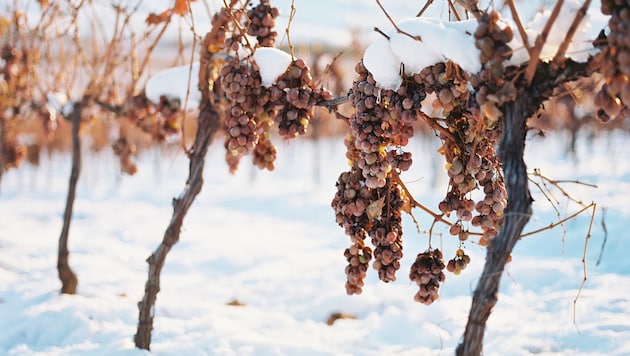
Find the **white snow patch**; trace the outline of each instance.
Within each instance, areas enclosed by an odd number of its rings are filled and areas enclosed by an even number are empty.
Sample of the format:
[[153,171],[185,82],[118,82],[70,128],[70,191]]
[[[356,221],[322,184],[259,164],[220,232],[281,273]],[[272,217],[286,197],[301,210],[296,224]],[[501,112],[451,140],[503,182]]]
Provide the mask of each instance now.
[[[473,19],[456,22],[424,16],[419,18],[413,18],[398,22],[397,27],[405,33],[400,33],[394,27],[385,32],[386,37],[382,36],[370,44],[364,54],[364,62],[366,67],[373,75],[379,86],[386,89],[396,89],[402,81],[400,77],[403,66],[405,75],[412,75],[431,65],[448,60],[453,61],[469,73],[476,73],[482,68],[479,59],[479,51],[476,47],[473,35],[477,27],[477,21]],[[590,55],[597,53],[598,49],[593,47],[592,42],[601,30],[607,26],[607,17],[602,15],[598,4],[592,4],[575,33],[573,39],[566,51],[566,56],[577,61],[586,61]],[[552,27],[539,58],[543,60],[552,60],[564,40],[582,4],[576,0],[566,1]],[[531,15],[531,19],[523,19],[530,48],[542,32],[551,15],[552,6],[541,7],[541,2],[518,2],[518,11]],[[502,17],[499,21],[499,27],[510,26],[515,36],[509,45],[513,50],[512,56],[505,65],[519,65],[529,60],[529,55],[508,10],[504,7]],[[409,36],[420,36],[420,41]]]
[[[190,65],[185,65],[169,68],[160,72],[150,77],[145,86],[145,92],[148,99],[155,103],[159,102],[161,96],[165,96],[169,99],[175,99],[181,101],[182,107],[189,91],[188,104],[188,108],[193,109],[197,108],[201,100],[201,94],[197,87],[197,78],[199,71],[199,62],[195,62]],[[189,83],[189,73],[191,79]]]
[[268,87],[274,84],[279,76],[285,72],[292,61],[291,55],[277,48],[268,48],[265,47],[256,49],[253,55],[254,60],[260,69],[260,73],[263,86]]

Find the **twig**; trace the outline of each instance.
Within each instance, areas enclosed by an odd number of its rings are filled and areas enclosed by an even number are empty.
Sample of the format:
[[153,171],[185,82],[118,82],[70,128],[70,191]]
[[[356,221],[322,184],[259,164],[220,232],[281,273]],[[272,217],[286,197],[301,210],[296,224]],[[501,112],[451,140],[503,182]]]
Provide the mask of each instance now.
[[407,32],[401,30],[396,24],[381,3],[380,0],[376,0],[377,3],[385,15],[396,30],[399,33],[407,36],[414,40],[422,42],[421,36],[417,35],[415,36],[410,34]]
[[478,7],[478,1],[476,0],[454,0],[463,7],[469,12],[473,14],[473,16],[477,19],[481,16],[482,12]]
[[[398,183],[401,188],[408,198],[412,208],[416,207],[422,210],[433,217],[434,221],[429,231],[429,235],[431,236],[433,227],[437,221],[444,223],[448,226],[452,226],[453,223],[443,218],[443,214],[438,214],[434,212],[430,209],[425,206],[414,199],[410,192],[396,171],[392,171],[392,178],[394,182]],[[469,232],[470,235],[476,236],[480,236],[483,234],[476,232]]]
[[335,107],[341,104],[348,102],[349,98],[347,95],[343,95],[345,96],[340,96],[332,99],[330,100],[321,101],[315,104],[318,106],[322,106],[330,109]]
[[433,4],[434,0],[427,0],[425,4],[421,10],[420,10],[416,16],[417,17],[421,17],[428,8],[429,6]]
[[522,39],[524,46],[528,53],[531,59],[532,57],[532,50],[530,46],[527,34],[522,23],[518,12],[514,4],[514,0],[508,0],[507,5],[509,6],[512,17],[515,22],[517,28]]
[[[537,182],[532,179],[533,178],[528,177],[528,180],[537,187],[550,204],[556,213],[558,220],[561,220],[561,214],[557,206],[559,204],[558,200],[554,197],[549,189],[546,185],[542,186]],[[563,253],[564,251],[564,247],[565,237],[568,231],[564,225],[565,224],[561,224],[563,231],[562,239]]]
[[581,283],[575,298],[573,302],[573,323],[579,334],[580,331],[577,325],[576,318],[576,307],[578,298],[579,298],[587,280],[586,256],[587,254],[588,242],[591,236],[591,232],[595,215],[596,207],[596,203],[591,203],[593,210],[591,215],[591,219],[585,240],[582,259],[583,271],[583,279]]
[[453,135],[444,127],[435,122],[435,119],[431,117],[422,111],[418,109],[417,113],[419,113],[421,118],[433,129],[437,131],[442,134],[449,139],[455,142],[457,141]]
[[292,0],[291,4],[289,20],[286,28],[285,31],[287,38],[288,45],[290,50],[291,58],[292,56],[292,61],[295,61],[294,48],[290,35],[290,28],[296,12],[295,1],[296,0]]
[[374,27],[374,31],[380,34],[388,40],[390,40],[391,37],[385,33],[377,27]]
[[456,21],[461,21],[461,18],[458,13],[454,5],[452,0],[448,0],[449,9],[454,13]]
[[530,60],[526,69],[525,74],[525,78],[528,86],[531,85],[534,76],[539,62],[540,61],[539,57],[546,42],[548,35],[553,24],[557,18],[562,7],[564,0],[558,0],[543,30],[540,35],[536,39],[535,44],[530,53]]
[[553,223],[551,223],[547,226],[525,233],[520,235],[519,239],[523,239],[523,238],[537,234],[544,231],[552,229],[559,225],[561,225],[567,221],[572,219],[583,212],[596,205],[593,201],[592,203],[584,207],[578,211],[568,216],[563,219]]
[[254,52],[254,48],[248,38],[246,30],[244,29],[234,15],[234,13],[233,4],[236,2],[232,1],[228,6],[227,1],[228,0],[223,0],[224,6],[225,8],[229,10],[228,13],[232,22],[242,36],[242,37],[245,41],[247,47],[250,51],[252,53]]
[[591,2],[591,0],[586,0],[582,6],[578,11],[564,39],[557,51],[552,63],[559,64],[563,59],[567,49],[570,44],[571,43],[579,25],[584,18],[587,12]]
[[572,196],[564,189],[559,184],[566,183],[570,183],[582,185],[594,188],[597,188],[597,185],[588,183],[582,182],[578,180],[555,180],[548,177],[541,173],[540,169],[536,169],[528,174],[539,177],[544,180],[548,182],[558,189],[565,197],[574,202],[582,206],[585,206],[585,203],[578,199]]
[[187,109],[189,101],[190,95],[190,90],[192,79],[192,71],[195,53],[197,49],[196,47],[197,39],[195,27],[195,22],[193,12],[190,8],[190,4],[187,2],[188,10],[189,15],[190,13],[191,23],[191,30],[193,33],[193,42],[191,48],[191,57],[189,67],[187,82],[186,94],[182,114],[181,123],[180,128],[181,126],[181,145],[186,155],[190,157],[190,151],[186,144],[185,128]]
[[604,238],[600,249],[600,253],[598,259],[596,263],[596,266],[600,266],[599,265],[602,259],[604,250],[607,240],[608,234],[607,227],[605,222],[606,208],[602,208],[602,213],[601,224],[604,234]]

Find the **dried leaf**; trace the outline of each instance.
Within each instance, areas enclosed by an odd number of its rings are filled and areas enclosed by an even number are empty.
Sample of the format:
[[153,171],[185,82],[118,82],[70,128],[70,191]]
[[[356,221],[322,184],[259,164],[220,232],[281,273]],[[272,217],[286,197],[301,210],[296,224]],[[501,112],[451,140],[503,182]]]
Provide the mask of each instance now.
[[384,206],[385,198],[386,197],[383,197],[379,199],[374,201],[367,207],[366,212],[369,220],[372,221],[379,218],[382,214],[382,210]]
[[168,9],[170,10],[166,10],[159,14],[151,13],[147,16],[146,23],[149,25],[154,25],[162,23],[168,21],[172,13],[172,10]]
[[183,16],[184,15],[188,13],[190,8],[189,5],[190,1],[191,2],[195,0],[175,0],[175,4],[172,10],[175,14]]
[[37,1],[42,8],[47,7],[49,5],[49,1],[47,0],[37,0]]

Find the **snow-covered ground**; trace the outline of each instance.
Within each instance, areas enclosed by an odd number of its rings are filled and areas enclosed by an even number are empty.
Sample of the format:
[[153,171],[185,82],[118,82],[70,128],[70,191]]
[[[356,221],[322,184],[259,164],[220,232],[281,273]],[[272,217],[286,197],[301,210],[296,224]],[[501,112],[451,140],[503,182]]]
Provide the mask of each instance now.
[[[485,250],[467,243],[472,263],[460,276],[449,275],[441,288],[441,298],[429,307],[412,302],[416,286],[407,280],[408,269],[417,254],[429,247],[427,234],[418,233],[410,218],[405,217],[405,254],[397,283],[382,284],[372,272],[361,296],[346,296],[343,251],[350,243],[336,223],[330,204],[338,174],[347,167],[341,139],[316,142],[299,141],[281,144],[276,172],[258,172],[245,162],[235,176],[228,175],[220,141],[209,151],[204,187],[185,221],[181,239],[167,258],[155,311],[152,352],[157,355],[451,355],[464,330],[472,291],[482,268]],[[189,166],[184,154],[155,149],[139,156],[139,172],[135,177],[119,176],[117,162],[110,152],[86,154],[70,235],[71,265],[79,277],[78,295],[60,295],[56,271],[57,240],[61,229],[71,157],[56,154],[36,168],[26,166],[3,175],[0,190],[0,355],[144,355],[133,347],[138,302],[143,294],[148,255],[156,248],[170,219],[172,198],[181,194]],[[499,301],[488,323],[484,355],[630,355],[630,266],[627,221],[630,217],[630,166],[626,157],[628,137],[612,135],[580,144],[576,160],[565,156],[564,136],[529,140],[526,159],[531,169],[538,168],[554,179],[578,179],[599,185],[598,189],[569,184],[565,186],[575,197],[599,203],[586,256],[588,279],[574,309],[574,300],[584,277],[582,258],[590,220],[587,213],[565,224],[566,235],[561,227],[519,241],[503,280]],[[292,28],[293,41],[304,43],[325,40],[338,47],[351,42],[350,28],[358,28],[362,37],[374,36],[373,26],[386,30],[390,25],[373,1],[337,0],[326,8],[314,1],[296,2],[298,9]],[[420,138],[413,142],[414,168],[403,177],[416,199],[434,208],[447,188],[434,141]],[[543,196],[532,187],[536,203],[527,231],[548,225],[558,218]],[[415,15],[419,2],[382,1],[396,21]],[[451,256],[456,245],[443,226],[436,227],[433,245]],[[338,320],[331,327],[324,322],[333,312],[352,313],[357,319]],[[285,14],[277,22],[282,29],[288,21],[289,0],[276,2]],[[428,230],[432,219],[416,211],[421,227]],[[561,204],[562,215],[577,211],[577,206]],[[443,18],[448,11],[435,5],[432,11]],[[203,28],[202,10],[197,11],[198,28]],[[534,5],[528,7],[531,19],[537,11]],[[226,305],[236,299],[245,306]],[[150,11],[162,10],[151,1]]]
[[[350,241],[336,224],[330,204],[337,175],[346,168],[342,140],[327,140],[318,143],[303,141],[281,144],[276,172],[255,171],[246,160],[235,176],[228,175],[220,142],[210,149],[205,172],[205,185],[185,221],[181,239],[167,258],[155,311],[152,353],[163,355],[452,355],[465,326],[471,295],[482,267],[485,250],[471,244],[466,245],[473,263],[459,276],[448,274],[439,300],[429,307],[412,301],[416,286],[407,279],[409,265],[428,245],[427,235],[418,233],[410,218],[405,218],[405,255],[397,282],[383,285],[372,272],[361,296],[346,296],[343,251]],[[0,202],[0,355],[140,355],[148,353],[133,348],[138,303],[143,293],[147,267],[145,260],[160,242],[171,213],[171,199],[182,191],[187,174],[187,160],[182,153],[146,151],[139,159],[139,172],[135,177],[118,176],[116,159],[109,153],[87,154],[78,192],[70,235],[71,265],[79,277],[78,295],[60,295],[56,271],[56,255],[70,167],[70,156],[55,155],[37,168],[26,166],[3,176]],[[605,221],[608,234],[600,264],[596,265],[603,244],[602,211],[598,209],[587,253],[588,280],[576,306],[574,323],[573,303],[583,277],[582,256],[589,220],[587,213],[567,223],[564,239],[561,227],[518,242],[502,283],[499,301],[490,319],[485,340],[485,355],[626,355],[630,353],[630,261],[626,256],[630,246],[626,223],[630,217],[626,198],[630,192],[630,166],[625,156],[628,137],[610,136],[579,145],[578,161],[564,157],[563,137],[529,140],[526,157],[530,168],[540,167],[547,175],[559,179],[578,179],[599,185],[598,189],[568,185],[567,190],[587,201],[594,200],[606,208]],[[435,150],[437,143],[420,138],[413,142],[414,166],[404,177],[415,198],[434,208],[447,187]],[[557,215],[535,190],[535,214],[526,231],[552,223]],[[454,252],[454,240],[446,234],[434,237],[433,246],[443,248],[447,257]],[[325,322],[332,312],[347,312],[356,315],[327,326]],[[415,212],[422,228],[429,228],[431,220],[420,211]],[[236,298],[245,306],[225,305]],[[445,233],[445,226],[438,226],[435,233]]]

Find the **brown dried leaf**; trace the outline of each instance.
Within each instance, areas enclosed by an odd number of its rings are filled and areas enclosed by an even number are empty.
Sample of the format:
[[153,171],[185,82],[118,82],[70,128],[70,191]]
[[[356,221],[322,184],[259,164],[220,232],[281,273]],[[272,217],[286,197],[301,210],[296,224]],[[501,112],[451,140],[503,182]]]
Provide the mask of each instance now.
[[379,199],[374,201],[367,207],[366,212],[369,220],[372,221],[378,219],[382,214],[382,210],[384,205],[385,197],[383,197]]
[[356,319],[356,315],[350,313],[342,312],[335,312],[337,313],[332,313],[329,317],[326,322],[326,324],[330,326],[334,324],[336,320],[343,319],[352,319],[352,320]]
[[159,14],[151,13],[148,16],[146,20],[145,20],[148,25],[154,25],[162,23],[168,21],[172,13],[172,10],[168,9]]
[[189,3],[195,0],[175,0],[175,4],[172,10],[176,14],[182,16],[188,13],[189,11]]

